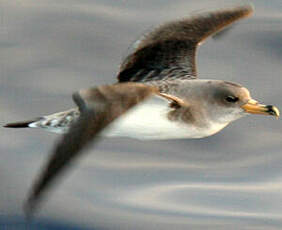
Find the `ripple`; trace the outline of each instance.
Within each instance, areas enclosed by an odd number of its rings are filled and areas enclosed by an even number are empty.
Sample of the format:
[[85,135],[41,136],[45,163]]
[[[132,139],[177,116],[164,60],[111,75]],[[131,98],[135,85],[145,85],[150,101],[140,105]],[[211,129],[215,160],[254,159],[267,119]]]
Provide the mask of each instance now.
[[[281,209],[277,203],[275,208],[275,197],[277,197],[279,201],[279,195],[282,190],[282,182],[266,182],[252,184],[234,183],[230,184],[226,183],[180,183],[168,184],[150,185],[136,189],[128,190],[118,195],[119,197],[117,202],[128,207],[148,211],[160,213],[165,213],[175,215],[192,215],[203,216],[252,218],[269,219],[273,219],[277,220],[282,218]],[[269,211],[267,205],[271,205],[271,209]],[[269,200],[272,200],[273,204],[269,204]],[[186,199],[183,199],[184,195]]]

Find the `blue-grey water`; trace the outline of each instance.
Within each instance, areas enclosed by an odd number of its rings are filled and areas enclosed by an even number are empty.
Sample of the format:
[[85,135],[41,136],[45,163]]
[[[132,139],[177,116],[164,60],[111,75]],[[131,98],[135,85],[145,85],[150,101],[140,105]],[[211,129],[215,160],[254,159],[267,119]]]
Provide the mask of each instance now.
[[[91,149],[72,167],[49,193],[33,223],[24,223],[22,205],[33,182],[46,160],[59,136],[39,130],[0,129],[0,229],[132,229],[136,230],[207,229],[282,229],[282,121],[269,117],[254,115],[236,121],[219,133],[211,137],[197,140],[139,141],[126,138],[105,139]],[[73,106],[71,94],[81,88],[114,82],[118,67],[129,47],[143,32],[171,19],[181,18],[202,11],[246,3],[246,1],[200,0],[156,0],[152,1],[130,0],[101,0],[63,1],[47,0],[39,1],[1,0],[0,6],[0,124],[30,118],[67,109]],[[282,0],[257,0],[253,2],[256,11],[252,17],[242,21],[218,39],[210,39],[199,48],[198,65],[200,78],[222,79],[237,82],[249,88],[254,98],[267,104],[274,104],[282,110]]]

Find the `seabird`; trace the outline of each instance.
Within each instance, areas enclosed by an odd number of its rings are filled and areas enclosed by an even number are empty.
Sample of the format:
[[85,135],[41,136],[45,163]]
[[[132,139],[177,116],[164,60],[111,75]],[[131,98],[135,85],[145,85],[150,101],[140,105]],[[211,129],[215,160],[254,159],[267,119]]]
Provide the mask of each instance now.
[[9,123],[4,127],[20,128],[24,127],[41,128],[53,132],[65,133],[56,146],[47,163],[32,188],[25,206],[25,210],[28,215],[33,213],[44,193],[58,175],[77,157],[82,153],[87,144],[96,140],[98,136],[125,136],[142,139],[203,138],[217,133],[231,122],[248,114],[256,114],[271,115],[279,117],[279,110],[274,106],[261,104],[251,98],[248,89],[236,83],[211,79],[201,80],[197,78],[196,63],[195,57],[198,45],[210,36],[220,31],[239,19],[249,16],[253,11],[251,6],[241,6],[212,12],[204,13],[188,18],[167,23],[160,26],[146,35],[139,41],[134,51],[123,61],[118,74],[118,84],[100,86],[81,90],[73,94],[73,99],[78,108],[45,116],[28,121]]

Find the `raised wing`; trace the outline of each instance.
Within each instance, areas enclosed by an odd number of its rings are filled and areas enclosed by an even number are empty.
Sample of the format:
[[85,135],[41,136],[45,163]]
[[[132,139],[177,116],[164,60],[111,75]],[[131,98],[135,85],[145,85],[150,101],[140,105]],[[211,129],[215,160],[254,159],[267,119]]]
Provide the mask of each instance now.
[[121,65],[118,77],[119,82],[125,82],[129,81],[136,82],[144,82],[157,80],[176,79],[194,79],[197,77],[196,62],[195,57],[198,44],[211,35],[223,29],[234,22],[251,14],[253,10],[251,6],[241,6],[243,7],[238,7],[200,14],[194,17],[172,22],[163,25],[153,31],[143,38],[140,42],[134,53],[130,54]]
[[55,148],[53,153],[50,158],[38,179],[32,188],[25,206],[25,211],[28,217],[31,215],[39,202],[43,194],[59,174],[77,157],[90,141],[94,140],[103,129],[116,119],[134,106],[151,96],[158,94],[157,88],[138,83],[123,83],[125,84],[120,84],[104,86],[79,91],[73,95],[73,99],[80,109],[81,114],[77,122],[72,125],[68,133],[64,135]]

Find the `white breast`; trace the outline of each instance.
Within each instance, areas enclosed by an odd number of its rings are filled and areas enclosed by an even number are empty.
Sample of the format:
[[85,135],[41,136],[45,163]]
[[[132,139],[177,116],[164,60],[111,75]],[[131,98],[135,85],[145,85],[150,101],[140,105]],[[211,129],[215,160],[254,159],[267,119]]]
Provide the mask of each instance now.
[[171,121],[167,119],[167,113],[169,110],[169,102],[165,99],[161,97],[156,96],[133,108],[127,113],[118,119],[106,129],[102,132],[102,136],[106,136],[110,137],[117,136],[129,137],[139,139],[153,139],[157,140],[166,139],[193,138],[199,138],[211,135],[217,132],[226,125],[212,125],[204,129],[202,128],[195,127],[191,125],[182,123],[175,121]]

